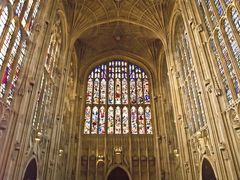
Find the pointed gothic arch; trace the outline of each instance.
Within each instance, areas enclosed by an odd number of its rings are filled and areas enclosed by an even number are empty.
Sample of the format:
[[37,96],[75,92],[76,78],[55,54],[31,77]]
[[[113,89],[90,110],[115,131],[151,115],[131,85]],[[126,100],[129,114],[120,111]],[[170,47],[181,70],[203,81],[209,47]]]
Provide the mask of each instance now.
[[36,169],[38,169],[36,160],[37,159],[33,158],[27,163],[26,168],[23,175],[23,180],[37,180],[37,176],[38,172],[37,172],[38,170]]
[[115,165],[111,167],[110,167],[106,175],[106,176],[105,180],[132,180],[131,176],[129,172],[126,167],[125,167],[121,165]]
[[209,160],[206,158],[204,158],[202,162],[201,171],[201,176],[202,178],[200,179],[205,180],[217,180],[217,178],[213,167]]

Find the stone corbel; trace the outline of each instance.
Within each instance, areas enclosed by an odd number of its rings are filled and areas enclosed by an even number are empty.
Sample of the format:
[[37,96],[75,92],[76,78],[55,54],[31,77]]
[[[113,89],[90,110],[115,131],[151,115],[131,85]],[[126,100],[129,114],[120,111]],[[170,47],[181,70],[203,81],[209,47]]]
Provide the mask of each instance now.
[[180,74],[178,70],[175,74],[175,76],[177,79],[180,78]]
[[215,92],[215,94],[217,97],[222,95],[222,90],[220,89],[216,89]]
[[202,24],[198,24],[196,27],[196,28],[199,33],[203,31],[203,27]]
[[226,148],[226,144],[224,142],[220,142],[219,144],[219,148],[222,153],[224,160],[228,160],[229,159],[229,155],[227,149]]

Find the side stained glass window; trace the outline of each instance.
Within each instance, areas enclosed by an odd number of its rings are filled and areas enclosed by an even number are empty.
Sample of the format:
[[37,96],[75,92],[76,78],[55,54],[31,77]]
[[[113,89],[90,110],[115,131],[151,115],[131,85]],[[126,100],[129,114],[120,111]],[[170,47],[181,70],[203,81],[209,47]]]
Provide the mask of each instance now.
[[225,90],[225,95],[227,103],[230,105],[240,98],[240,91],[239,87],[240,75],[239,71],[240,65],[240,44],[239,40],[240,28],[240,19],[239,12],[233,0],[197,0],[196,4],[198,5],[199,9],[199,13],[206,27],[210,25],[206,22],[211,22],[211,27],[207,29],[208,33],[209,50],[214,53],[210,53],[214,60],[210,62],[215,68],[217,73],[216,76],[218,80],[221,85]]
[[[192,55],[187,34],[185,30],[184,24],[182,19],[179,19],[176,25],[176,31],[175,35],[176,41],[175,47],[176,55],[176,66],[178,70],[180,75],[179,82],[179,89],[181,89],[182,99],[183,102],[184,100],[184,108],[186,112],[188,125],[190,134],[193,134],[205,126],[206,123],[205,118],[204,110],[201,97],[199,93],[199,89],[197,79],[193,68],[194,64],[192,60]],[[146,118],[152,115],[150,109],[146,108],[145,110]],[[208,2],[210,1],[205,1]]]
[[[10,105],[14,99],[14,93],[17,87],[19,77],[21,74],[24,63],[26,52],[27,47],[29,40],[33,24],[36,17],[39,11],[40,7],[40,0],[19,0],[17,1],[13,0],[9,0],[6,6],[1,7],[0,14],[0,83],[0,99]],[[15,17],[10,20],[11,15]]]
[[134,134],[152,134],[152,122],[150,96],[150,88],[148,76],[146,74],[140,67],[121,60],[114,60],[99,66],[92,70],[88,76],[86,92],[86,102],[84,130],[84,134]]
[[[45,62],[43,72],[41,79],[39,90],[37,104],[36,102],[33,120],[33,129],[36,134],[40,133],[40,134],[44,135],[52,122],[48,122],[54,120],[52,112],[56,101],[58,90],[59,83],[56,80],[57,73],[52,69],[56,69],[60,58],[60,54],[62,45],[61,40],[62,36],[61,23],[58,15],[56,18],[56,22],[53,26],[53,30],[49,41],[48,50],[44,60]],[[90,132],[91,127],[90,126],[90,121],[91,117],[97,118],[94,116],[99,112],[93,111],[89,105],[85,109],[85,113],[86,125],[89,121],[88,126],[85,126],[84,132]],[[97,132],[96,126],[94,131]]]

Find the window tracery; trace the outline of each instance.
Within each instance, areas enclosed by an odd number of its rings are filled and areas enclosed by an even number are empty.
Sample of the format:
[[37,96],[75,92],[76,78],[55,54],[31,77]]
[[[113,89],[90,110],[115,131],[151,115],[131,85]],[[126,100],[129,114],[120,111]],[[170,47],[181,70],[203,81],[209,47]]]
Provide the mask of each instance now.
[[[210,39],[209,44],[209,49],[213,52],[212,54],[215,61],[212,62],[214,66],[217,70],[217,77],[225,91],[226,100],[231,105],[235,100],[240,98],[239,81],[240,70],[239,72],[240,64],[240,50],[239,48],[240,44],[239,40],[240,24],[240,18],[239,13],[235,5],[232,0],[224,0],[222,1],[218,0],[214,0],[213,3],[209,3],[210,0],[201,0],[197,2],[202,19],[206,19],[212,22],[211,29],[208,33]],[[214,17],[215,21],[213,22],[209,16]],[[204,20],[206,27],[210,26]],[[209,8],[203,8],[207,6]]]
[[182,97],[185,105],[185,109],[187,116],[188,122],[188,126],[190,130],[190,133],[193,134],[200,129],[204,127],[206,123],[204,110],[201,97],[199,93],[199,88],[194,68],[194,64],[193,64],[191,51],[189,45],[188,37],[184,27],[183,21],[179,21],[176,25],[176,30],[177,30],[175,34],[176,40],[175,46],[176,54],[176,64],[177,68],[180,73],[180,78],[179,85],[181,90],[182,88]]
[[113,60],[106,64],[101,65],[92,70],[88,78],[86,93],[86,104],[85,113],[84,134],[134,134],[152,134],[152,120],[150,104],[149,81],[145,72],[137,66],[121,60]]
[[[53,107],[53,103],[55,102],[54,95],[56,94],[57,90],[58,83],[56,80],[56,75],[55,71],[57,67],[60,56],[61,49],[62,43],[61,44],[62,40],[61,41],[62,35],[61,24],[59,19],[57,19],[56,23],[54,26],[54,30],[51,35],[50,40],[48,47],[47,54],[45,58],[44,72],[41,78],[40,85],[37,102],[36,102],[33,120],[33,128],[38,134],[38,132],[45,133],[45,132],[47,128],[46,127],[50,124],[51,116],[51,111]],[[90,113],[92,112],[87,112]]]

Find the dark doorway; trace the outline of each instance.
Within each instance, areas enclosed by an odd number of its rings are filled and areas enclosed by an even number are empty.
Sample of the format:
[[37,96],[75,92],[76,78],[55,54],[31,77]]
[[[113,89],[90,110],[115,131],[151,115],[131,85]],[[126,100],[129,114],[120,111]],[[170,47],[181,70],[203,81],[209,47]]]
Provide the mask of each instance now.
[[118,168],[113,169],[109,175],[108,178],[108,180],[129,180],[128,174],[121,168],[117,167]]
[[203,160],[202,169],[202,180],[215,180],[217,179],[215,175],[214,171],[210,163],[207,159],[205,159]]
[[25,171],[25,172],[23,180],[36,180],[37,178],[37,167],[36,160],[34,159],[32,159],[29,163]]

